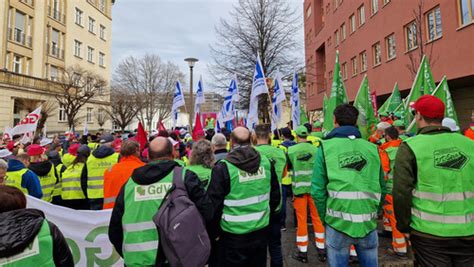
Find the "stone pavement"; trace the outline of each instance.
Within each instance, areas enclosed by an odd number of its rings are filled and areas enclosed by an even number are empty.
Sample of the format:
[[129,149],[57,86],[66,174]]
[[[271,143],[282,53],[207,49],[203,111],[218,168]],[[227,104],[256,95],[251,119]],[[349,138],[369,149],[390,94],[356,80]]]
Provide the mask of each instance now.
[[[282,232],[282,241],[284,265],[290,267],[300,267],[327,266],[327,264],[319,262],[318,259],[315,244],[311,242],[308,248],[308,263],[305,264],[295,260],[291,256],[294,250],[296,250],[296,230],[293,215],[293,208],[290,200],[288,203],[287,230]],[[391,238],[379,237],[379,265],[388,267],[403,266],[413,266],[413,260],[403,260],[395,256],[388,255],[386,251],[391,245]],[[312,235],[312,229],[309,229],[309,240],[314,240],[314,235]],[[358,266],[358,264],[351,264],[351,266]],[[381,221],[379,224],[379,229],[381,229]]]

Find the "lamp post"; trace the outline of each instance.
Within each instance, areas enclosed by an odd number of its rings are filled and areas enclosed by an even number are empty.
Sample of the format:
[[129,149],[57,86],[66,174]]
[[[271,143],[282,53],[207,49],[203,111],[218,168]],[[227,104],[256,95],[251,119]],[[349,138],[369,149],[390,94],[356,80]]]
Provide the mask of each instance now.
[[194,117],[194,108],[193,89],[193,69],[196,62],[198,62],[198,59],[194,58],[187,58],[183,60],[188,63],[190,70],[190,98],[189,121],[189,128],[191,132],[192,130],[192,124]]

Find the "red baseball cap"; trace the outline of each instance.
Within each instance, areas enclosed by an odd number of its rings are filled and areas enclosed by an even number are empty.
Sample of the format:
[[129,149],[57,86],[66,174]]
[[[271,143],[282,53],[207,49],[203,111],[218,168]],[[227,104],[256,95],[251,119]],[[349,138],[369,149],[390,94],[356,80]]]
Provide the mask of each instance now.
[[13,150],[15,146],[15,142],[13,141],[9,141],[6,147],[9,151],[12,151]]
[[28,145],[27,154],[29,156],[36,156],[41,155],[45,152],[44,148],[37,144],[33,144],[29,146]]
[[70,145],[68,149],[68,153],[72,155],[77,156],[77,153],[80,146],[81,145],[77,143],[73,143],[75,144]]
[[411,107],[421,114],[423,116],[434,119],[437,118],[444,118],[445,108],[445,104],[438,98],[434,96],[430,95],[422,95]]

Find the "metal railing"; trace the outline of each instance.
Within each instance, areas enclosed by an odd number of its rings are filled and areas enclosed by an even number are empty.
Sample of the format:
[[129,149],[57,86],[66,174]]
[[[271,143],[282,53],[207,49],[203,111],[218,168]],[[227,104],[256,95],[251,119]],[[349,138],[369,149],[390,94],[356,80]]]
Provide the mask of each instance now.
[[23,31],[18,29],[8,28],[8,38],[9,40],[14,42],[31,48],[32,46],[32,37],[30,36],[26,36],[24,32]]
[[6,84],[19,87],[28,88],[46,91],[55,91],[57,92],[61,90],[60,84],[56,82],[48,81],[50,80],[38,78],[4,70],[0,70],[0,84]]

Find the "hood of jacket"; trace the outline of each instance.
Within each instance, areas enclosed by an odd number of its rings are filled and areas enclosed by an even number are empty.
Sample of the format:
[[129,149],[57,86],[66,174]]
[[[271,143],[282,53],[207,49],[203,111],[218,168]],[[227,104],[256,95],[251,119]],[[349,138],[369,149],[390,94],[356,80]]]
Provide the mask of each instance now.
[[116,152],[115,151],[115,150],[111,147],[104,145],[102,145],[92,152],[92,155],[97,158],[104,158],[109,156]]
[[8,160],[8,170],[6,171],[17,171],[25,168],[25,165],[20,161],[16,159],[12,158]]
[[225,159],[240,169],[246,172],[251,173],[256,173],[260,165],[260,155],[253,147],[249,146],[241,146],[230,151],[227,155]]
[[346,138],[350,136],[354,136],[357,138],[361,138],[361,134],[357,127],[353,126],[341,126],[332,130],[324,139],[339,138]]
[[44,161],[40,162],[30,163],[29,168],[31,170],[36,174],[39,176],[44,176],[48,174],[51,170],[51,167],[54,165],[49,161]]
[[282,145],[288,148],[288,147],[292,146],[296,144],[296,142],[292,140],[286,140],[282,142],[281,145]]
[[134,170],[132,174],[132,178],[135,183],[142,185],[146,185],[158,182],[159,181],[170,173],[175,167],[179,167],[179,165],[176,161],[170,160],[161,160],[157,161],[154,161]]
[[20,253],[31,243],[38,233],[45,218],[42,211],[34,209],[19,209],[21,210],[16,210],[0,213],[0,257],[8,257]]

